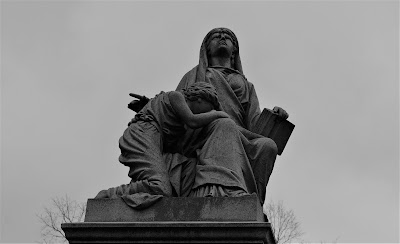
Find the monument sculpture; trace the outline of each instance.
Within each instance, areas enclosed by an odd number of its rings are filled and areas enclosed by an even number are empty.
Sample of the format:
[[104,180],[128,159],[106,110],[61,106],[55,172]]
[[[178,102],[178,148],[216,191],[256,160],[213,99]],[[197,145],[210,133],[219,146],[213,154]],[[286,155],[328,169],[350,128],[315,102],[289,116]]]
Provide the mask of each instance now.
[[[127,106],[137,112],[119,141],[121,151],[119,161],[129,168],[130,183],[100,191],[94,199],[89,199],[84,223],[74,225],[62,224],[71,242],[109,242],[134,241],[140,243],[163,243],[193,241],[197,243],[275,243],[270,226],[262,212],[266,189],[277,155],[281,155],[294,127],[287,119],[289,115],[284,109],[277,107],[261,110],[254,85],[246,79],[240,60],[238,40],[233,32],[226,28],[215,28],[205,36],[200,49],[199,64],[185,74],[177,86],[176,91],[162,92],[151,99],[135,94],[129,94],[137,99]],[[87,233],[89,225],[91,233]]]

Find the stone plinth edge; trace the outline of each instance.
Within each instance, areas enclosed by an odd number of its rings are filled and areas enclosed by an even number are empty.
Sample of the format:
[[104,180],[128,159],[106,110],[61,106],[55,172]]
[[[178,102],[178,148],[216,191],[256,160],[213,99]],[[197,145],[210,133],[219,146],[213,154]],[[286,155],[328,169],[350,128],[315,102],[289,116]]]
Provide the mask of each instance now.
[[231,222],[242,221],[265,222],[262,207],[256,195],[239,197],[165,197],[160,200],[150,207],[142,210],[133,209],[126,204],[121,198],[115,199],[89,199],[87,203],[87,208],[85,218],[85,222],[138,222],[161,221],[229,221]]
[[192,222],[188,221],[184,222],[153,222],[93,223],[88,222],[78,223],[66,223],[62,224],[62,228],[65,233],[69,243],[246,243],[275,244],[270,224],[266,222]]

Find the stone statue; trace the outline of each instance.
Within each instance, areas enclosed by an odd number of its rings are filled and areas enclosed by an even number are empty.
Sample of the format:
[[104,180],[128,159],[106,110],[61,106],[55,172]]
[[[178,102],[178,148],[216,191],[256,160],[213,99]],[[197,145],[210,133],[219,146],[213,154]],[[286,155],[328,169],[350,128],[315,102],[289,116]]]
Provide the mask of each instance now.
[[185,132],[185,125],[190,128],[197,128],[202,127],[219,118],[230,118],[224,111],[216,111],[220,106],[215,88],[209,83],[201,82],[188,86],[180,92],[176,91],[168,92],[162,92],[148,102],[135,116],[119,141],[119,146],[121,150],[119,161],[130,168],[128,176],[132,178],[130,183],[99,192],[96,198],[113,198],[122,197],[127,204],[135,208],[144,208],[152,204],[159,198],[163,196],[172,196],[172,190],[166,162],[163,155],[165,151],[169,152]]
[[[216,88],[222,108],[230,117],[213,121],[201,129],[190,130],[186,133],[185,138],[182,142],[182,153],[187,157],[197,159],[196,176],[189,196],[237,196],[256,193],[262,203],[264,203],[266,187],[273,169],[277,153],[277,146],[272,139],[253,133],[256,124],[261,113],[254,85],[245,78],[240,60],[238,40],[233,32],[225,28],[217,28],[210,31],[204,39],[200,51],[199,64],[183,76],[177,88],[179,90],[200,82],[210,83]],[[272,110],[283,119],[288,119],[288,113],[280,107],[276,107]]]
[[271,225],[262,210],[267,184],[273,169],[276,156],[281,153],[289,137],[294,125],[287,121],[288,115],[282,108],[276,107],[271,111],[265,109],[261,111],[254,86],[244,76],[239,54],[238,40],[232,31],[225,28],[217,28],[210,31],[204,39],[201,47],[199,64],[187,73],[180,82],[176,91],[162,92],[151,99],[134,94],[129,94],[137,99],[131,102],[128,107],[137,112],[120,139],[119,144],[121,151],[119,161],[129,168],[130,183],[100,191],[94,200],[89,198],[84,223],[65,223],[61,225],[70,243],[113,243],[117,242],[160,243],[263,243],[276,244]]
[[[120,162],[130,168],[129,175],[133,180],[128,184],[101,191],[95,198],[113,198],[122,197],[127,204],[135,208],[143,208],[149,206],[162,196],[197,197],[231,197],[257,194],[261,204],[265,199],[266,187],[273,169],[278,150],[276,143],[270,138],[257,134],[261,112],[254,85],[245,78],[240,60],[238,40],[233,32],[225,28],[217,28],[210,31],[204,39],[201,47],[199,64],[183,76],[175,92],[162,93],[151,99],[141,96],[129,94],[139,99],[130,103],[127,107],[138,112],[118,142],[121,150]],[[288,118],[287,112],[278,106],[272,110],[284,121]]]

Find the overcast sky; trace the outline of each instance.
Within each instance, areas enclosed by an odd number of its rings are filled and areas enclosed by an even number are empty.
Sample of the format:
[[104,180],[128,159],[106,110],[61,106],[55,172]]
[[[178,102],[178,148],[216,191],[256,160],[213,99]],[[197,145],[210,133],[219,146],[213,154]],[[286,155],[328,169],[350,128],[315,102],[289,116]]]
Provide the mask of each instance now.
[[267,200],[282,201],[287,208],[293,209],[305,233],[304,240],[308,242],[399,242],[399,1],[302,1],[212,2],[56,1],[1,1],[1,242],[34,242],[40,240],[40,225],[36,216],[42,212],[44,206],[49,206],[53,197],[68,195],[81,202],[94,197],[100,190],[129,182],[128,168],[118,162],[119,151],[118,140],[134,113],[125,107],[130,101],[129,93],[133,92],[151,97],[162,90],[174,90],[184,74],[198,63],[201,42],[208,31],[215,27],[228,27],[238,36],[244,73],[255,86],[262,107],[281,106],[290,113],[289,119],[296,127],[282,155],[278,157],[267,191]]

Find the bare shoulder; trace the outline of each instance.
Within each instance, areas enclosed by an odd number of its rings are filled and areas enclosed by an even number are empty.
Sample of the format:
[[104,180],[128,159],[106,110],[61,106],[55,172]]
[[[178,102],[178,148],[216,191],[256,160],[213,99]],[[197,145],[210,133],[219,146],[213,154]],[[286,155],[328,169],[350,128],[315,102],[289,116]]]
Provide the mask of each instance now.
[[176,91],[173,91],[168,93],[169,99],[172,107],[175,111],[175,113],[185,121],[185,120],[190,112],[190,110],[188,106],[187,105],[184,95],[180,92]]
[[175,101],[179,101],[183,99],[184,99],[184,97],[182,93],[178,91],[172,91],[168,93],[168,95],[170,99]]

